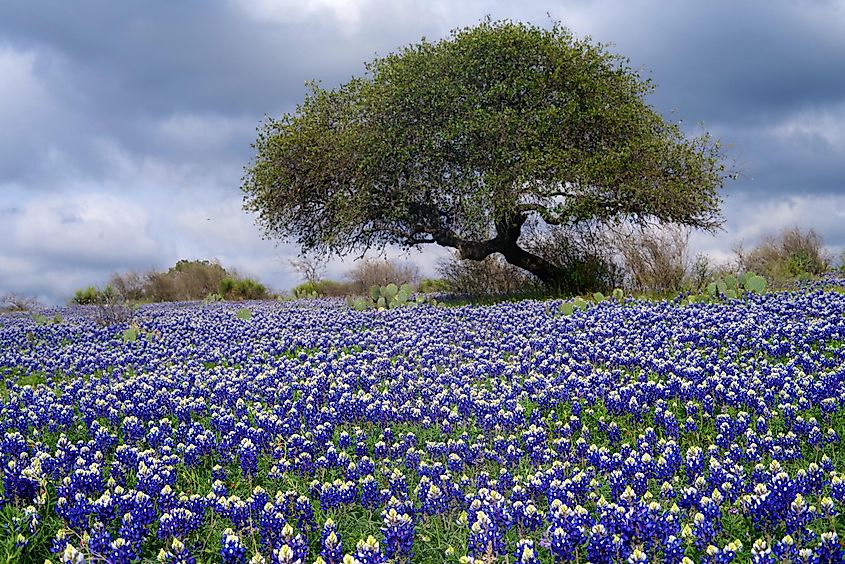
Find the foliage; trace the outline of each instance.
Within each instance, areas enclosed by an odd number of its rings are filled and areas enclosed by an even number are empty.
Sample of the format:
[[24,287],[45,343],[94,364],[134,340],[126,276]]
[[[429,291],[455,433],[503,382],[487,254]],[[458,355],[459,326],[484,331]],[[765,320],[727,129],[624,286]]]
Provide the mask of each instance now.
[[[264,285],[251,278],[246,278],[224,268],[216,261],[182,259],[166,271],[152,271],[142,274],[132,271],[120,274],[113,274],[107,288],[123,303],[159,302],[205,300],[209,296],[219,296],[231,300],[266,299],[270,297],[270,293]],[[96,287],[91,286],[77,291],[71,302],[79,304],[94,304],[103,302],[104,298]]]
[[205,260],[180,260],[165,272],[151,272],[146,275],[146,288],[145,293],[153,302],[201,300],[210,293],[219,293],[222,280],[234,277],[217,262]]
[[315,298],[319,297],[319,293],[317,291],[317,286],[316,282],[306,281],[296,286],[292,291],[293,295],[296,299],[311,298]]
[[624,217],[639,225],[655,220],[711,230],[720,224],[718,191],[726,177],[719,145],[706,136],[687,139],[677,125],[666,121],[645,100],[654,87],[622,58],[556,24],[549,30],[523,23],[485,21],[474,27],[454,31],[447,39],[432,43],[425,40],[367,64],[367,74],[329,91],[315,84],[296,112],[263,122],[254,146],[257,155],[247,168],[242,186],[246,209],[253,212],[267,236],[296,241],[304,252],[344,254],[393,244],[408,248],[433,243],[458,250],[462,259],[481,260],[496,253],[553,287],[570,283],[562,270],[518,244],[526,221],[565,226],[587,222],[612,222]]
[[112,326],[132,321],[137,304],[128,301],[110,284],[101,289],[93,286],[77,290],[71,302],[78,305],[94,306],[94,314],[97,324],[101,326]]
[[94,286],[90,286],[76,290],[70,302],[80,305],[92,305],[100,302],[103,298],[101,291]]
[[253,315],[251,310],[247,308],[241,308],[237,310],[236,315],[237,318],[244,321],[248,321],[251,320]]
[[782,230],[777,236],[767,236],[753,249],[746,251],[740,247],[736,249],[737,258],[741,268],[761,273],[771,284],[781,286],[796,278],[803,278],[819,275],[829,270],[832,261],[824,246],[822,239],[814,229],[804,231],[796,227]]
[[123,344],[132,343],[136,341],[140,333],[140,329],[138,325],[132,322],[128,328],[123,331],[122,336]]
[[217,293],[210,293],[203,299],[203,303],[206,304],[220,302],[224,301],[225,299],[223,296]]
[[[561,314],[566,316],[571,315],[576,311],[583,311],[587,310],[591,302],[588,301],[581,296],[577,296],[570,301],[566,301],[560,304],[558,311]],[[595,303],[599,303],[608,300],[602,293],[595,293],[591,297]],[[617,299],[621,290],[614,290],[614,299]],[[621,301],[621,296],[617,301]]]
[[686,302],[691,303],[710,300],[714,300],[722,298],[727,299],[736,299],[742,297],[747,292],[758,294],[762,294],[767,289],[767,282],[765,278],[752,272],[746,272],[739,275],[728,274],[718,277],[706,285],[700,295],[692,294],[685,299]]
[[33,313],[32,316],[33,321],[38,325],[42,326],[47,325],[57,325],[63,323],[63,317],[58,313],[50,317],[40,313]]

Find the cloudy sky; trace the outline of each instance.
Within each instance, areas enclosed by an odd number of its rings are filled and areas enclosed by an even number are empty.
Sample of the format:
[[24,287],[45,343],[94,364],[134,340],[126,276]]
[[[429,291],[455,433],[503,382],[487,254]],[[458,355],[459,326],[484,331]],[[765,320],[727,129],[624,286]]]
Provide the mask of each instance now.
[[[250,145],[261,117],[292,111],[305,94],[304,82],[315,79],[330,87],[362,73],[363,63],[421,38],[444,38],[452,28],[474,25],[487,15],[548,25],[552,18],[628,57],[657,83],[653,106],[694,133],[702,126],[721,139],[743,176],[725,190],[725,230],[715,237],[695,237],[695,249],[725,257],[736,243],[751,244],[761,236],[787,226],[814,227],[834,251],[845,247],[845,2],[816,0],[662,2],[642,0],[503,1],[397,0],[73,0],[4,0],[0,6],[0,294],[11,291],[62,302],[79,286],[104,283],[112,272],[167,267],[180,258],[216,258],[281,290],[298,282],[287,261],[297,250],[262,240],[250,216],[241,210],[240,177],[251,156]],[[431,252],[411,257],[429,266],[435,259]],[[345,267],[335,261],[328,272],[338,277]]]

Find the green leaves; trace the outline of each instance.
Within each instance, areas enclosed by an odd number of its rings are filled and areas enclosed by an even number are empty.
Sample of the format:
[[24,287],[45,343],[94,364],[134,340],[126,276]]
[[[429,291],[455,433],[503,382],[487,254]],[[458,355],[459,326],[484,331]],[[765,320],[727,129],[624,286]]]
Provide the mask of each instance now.
[[686,301],[692,303],[717,299],[721,297],[728,299],[736,299],[742,296],[744,292],[752,292],[757,294],[761,294],[766,290],[767,284],[766,279],[752,272],[746,272],[736,276],[729,274],[712,281],[704,288],[702,295],[697,298],[693,295],[689,296]]
[[410,285],[406,283],[399,286],[393,283],[389,284],[381,287],[376,285],[371,286],[368,293],[368,297],[359,296],[347,298],[347,304],[355,310],[360,311],[371,308],[384,309],[392,309],[409,305],[420,305],[424,303],[430,303],[437,306],[437,301],[422,295],[417,296],[416,300],[411,300],[411,296],[413,289]]
[[136,341],[138,337],[138,329],[135,327],[130,327],[122,332],[122,339],[124,343],[131,343]]
[[572,315],[575,310],[575,304],[571,302],[564,302],[559,309],[560,313],[566,316]]
[[239,308],[236,313],[237,318],[244,321],[250,321],[253,315],[251,310],[247,308]]
[[61,315],[57,313],[52,317],[48,317],[40,313],[33,313],[31,317],[36,324],[40,326],[47,325],[54,325],[62,323],[63,319]]
[[764,292],[766,288],[766,280],[761,276],[752,273],[751,275],[746,278],[744,285],[747,290],[760,294]]

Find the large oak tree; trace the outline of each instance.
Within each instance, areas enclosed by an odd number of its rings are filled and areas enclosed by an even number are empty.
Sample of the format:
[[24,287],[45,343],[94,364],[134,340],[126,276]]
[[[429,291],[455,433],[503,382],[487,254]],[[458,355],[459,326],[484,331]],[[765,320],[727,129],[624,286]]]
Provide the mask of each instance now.
[[519,245],[523,228],[530,219],[553,226],[573,227],[585,223],[624,221],[637,223],[668,222],[712,231],[721,224],[719,191],[726,176],[719,146],[706,135],[690,139],[653,109],[646,99],[654,87],[622,58],[556,24],[549,30],[523,23],[485,21],[475,27],[453,31],[449,38],[433,43],[424,40],[368,64],[364,75],[331,90],[315,84],[295,112],[263,122],[242,184],[246,209],[254,212],[266,236],[296,241],[304,251],[341,254],[393,244],[408,248],[430,243],[458,249],[461,258],[480,260],[495,252],[553,286],[567,286],[567,274],[561,267]]

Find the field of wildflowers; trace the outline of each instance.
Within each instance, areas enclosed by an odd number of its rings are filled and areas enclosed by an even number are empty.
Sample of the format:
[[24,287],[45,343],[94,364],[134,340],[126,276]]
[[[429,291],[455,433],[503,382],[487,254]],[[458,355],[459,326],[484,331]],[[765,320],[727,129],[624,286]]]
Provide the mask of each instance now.
[[425,306],[355,312],[343,303],[321,300],[249,304],[251,318],[226,303],[147,305],[136,315],[137,331],[128,336],[125,326],[98,328],[86,307],[57,309],[62,317],[49,322],[22,314],[0,316],[0,560],[43,562],[250,562],[254,563],[501,562],[843,562],[841,528],[845,512],[845,456],[840,445],[845,401],[845,294],[811,289],[692,304],[610,300],[561,316],[559,300],[448,308]]

